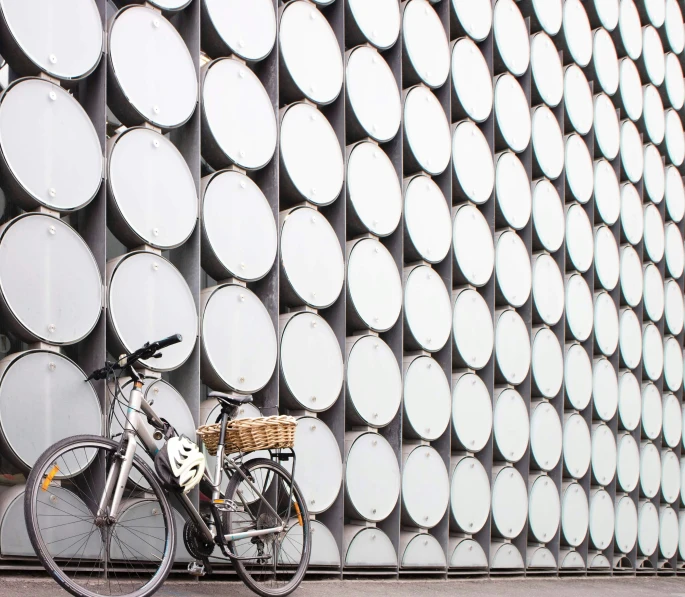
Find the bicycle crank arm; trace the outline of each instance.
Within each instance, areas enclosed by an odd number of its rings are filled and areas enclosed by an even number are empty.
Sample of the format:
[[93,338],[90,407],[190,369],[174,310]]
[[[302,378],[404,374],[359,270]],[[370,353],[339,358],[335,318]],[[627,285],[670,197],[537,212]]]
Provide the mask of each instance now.
[[224,535],[224,540],[227,542],[238,540],[245,538],[260,536],[270,534],[279,533],[284,530],[284,526],[270,528],[260,529],[237,533],[228,534]]

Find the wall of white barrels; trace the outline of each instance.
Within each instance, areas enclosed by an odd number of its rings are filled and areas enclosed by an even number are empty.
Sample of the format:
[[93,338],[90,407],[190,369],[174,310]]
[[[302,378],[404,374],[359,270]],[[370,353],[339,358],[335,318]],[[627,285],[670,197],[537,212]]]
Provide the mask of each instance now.
[[119,421],[107,417],[110,396],[103,383],[84,384],[85,374],[110,356],[176,332],[185,340],[148,364],[146,390],[158,411],[186,433],[217,418],[217,403],[205,398],[209,389],[253,395],[240,416],[286,413],[298,416],[296,476],[315,522],[311,571],[336,574],[624,573],[685,571],[685,468],[681,467],[684,333],[685,109],[683,0],[154,0],[145,3],[123,0],[0,0],[0,83],[0,353],[0,569],[33,566],[21,518],[22,479],[44,447],[69,434],[120,432]]

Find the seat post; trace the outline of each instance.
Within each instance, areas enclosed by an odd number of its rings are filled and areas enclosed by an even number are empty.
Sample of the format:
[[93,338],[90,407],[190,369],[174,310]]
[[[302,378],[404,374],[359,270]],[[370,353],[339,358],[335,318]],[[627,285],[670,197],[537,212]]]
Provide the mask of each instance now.
[[222,410],[220,428],[219,442],[217,448],[214,476],[214,484],[212,494],[212,501],[214,503],[221,498],[220,491],[222,481],[223,465],[223,459],[225,446],[226,428],[228,420],[228,414],[224,406]]

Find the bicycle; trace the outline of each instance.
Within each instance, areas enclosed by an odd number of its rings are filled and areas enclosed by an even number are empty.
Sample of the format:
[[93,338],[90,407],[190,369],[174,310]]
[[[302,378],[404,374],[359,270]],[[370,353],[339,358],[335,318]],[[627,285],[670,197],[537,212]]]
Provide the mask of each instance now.
[[[311,551],[311,528],[306,503],[294,479],[295,455],[293,450],[269,449],[271,458],[243,459],[242,453],[236,456],[223,453],[227,426],[241,404],[252,401],[252,397],[209,393],[222,404],[216,462],[213,473],[205,469],[201,485],[203,515],[186,493],[167,489],[157,473],[135,453],[139,444],[153,460],[159,449],[155,441],[168,440],[176,433],[169,423],[159,418],[143,395],[143,380],[134,366],[139,361],[161,356],[160,350],[182,341],[180,334],[149,344],[90,374],[87,381],[105,379],[116,387],[110,410],[118,403],[126,407],[123,432],[118,440],[97,436],[83,435],[64,439],[44,451],[28,476],[25,493],[25,517],[29,538],[41,563],[59,585],[76,597],[124,596],[147,597],[162,586],[173,566],[177,538],[172,503],[184,518],[183,539],[186,549],[195,560],[188,565],[189,573],[199,575],[213,571],[210,560],[217,547],[248,587],[263,597],[288,595],[299,586],[307,569]],[[119,378],[125,373],[133,382],[127,404],[123,404]],[[279,462],[291,459],[293,464],[293,477]],[[228,475],[228,483],[222,495],[223,475]],[[142,416],[155,432],[150,435]]]

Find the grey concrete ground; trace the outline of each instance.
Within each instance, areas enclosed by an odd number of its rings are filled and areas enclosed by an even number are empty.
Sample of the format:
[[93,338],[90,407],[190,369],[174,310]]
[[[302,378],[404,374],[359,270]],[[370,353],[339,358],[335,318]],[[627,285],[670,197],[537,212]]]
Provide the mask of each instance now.
[[[524,597],[685,597],[685,578],[629,578],[599,579],[595,578],[535,579],[506,578],[489,580],[427,581],[414,580],[410,581],[314,581],[304,583],[294,595],[298,597],[355,597],[361,595],[384,597],[414,597],[418,596],[437,597],[499,597],[503,596]],[[240,583],[204,580],[200,582],[171,580],[156,595],[163,597],[245,597],[254,595]],[[67,594],[59,589],[56,584],[42,578],[31,578],[0,576],[0,597],[61,597]]]

